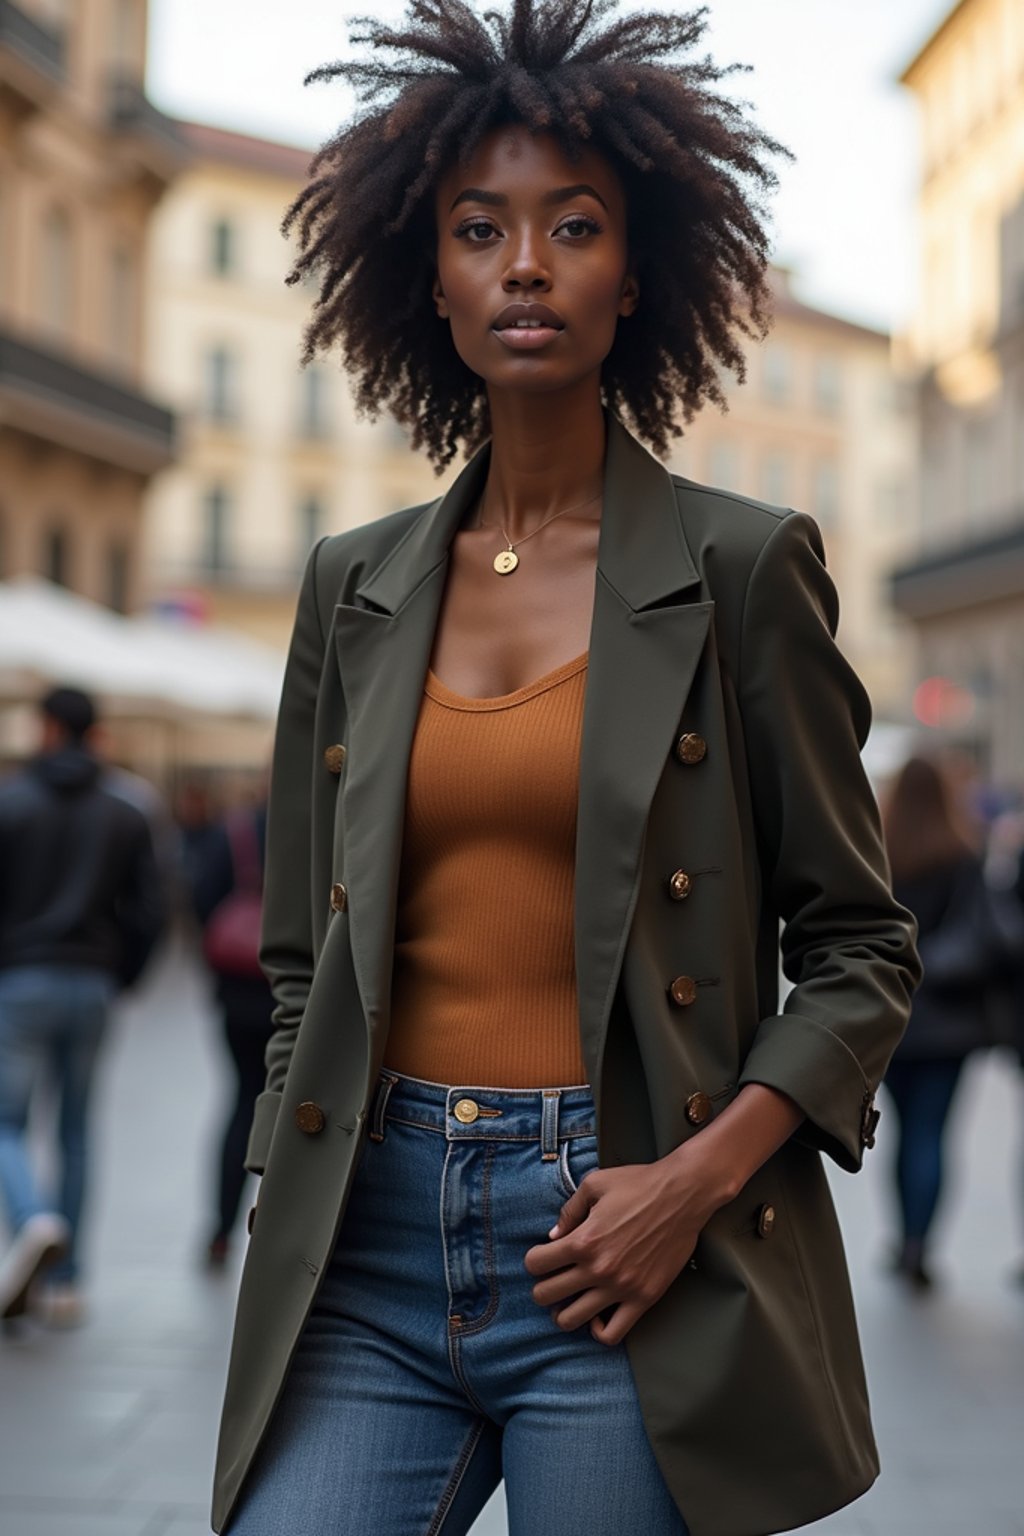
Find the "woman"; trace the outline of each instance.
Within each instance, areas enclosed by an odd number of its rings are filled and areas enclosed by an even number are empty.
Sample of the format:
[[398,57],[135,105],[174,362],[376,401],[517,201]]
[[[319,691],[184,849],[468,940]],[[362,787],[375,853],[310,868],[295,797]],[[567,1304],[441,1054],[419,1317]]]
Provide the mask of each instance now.
[[[214,1523],[233,1532],[464,1533],[503,1474],[513,1536],[613,1536],[637,1529],[664,1536],[750,1536],[821,1516],[869,1487],[877,1468],[842,1248],[818,1152],[856,1169],[874,1130],[873,1092],[903,1025],[917,970],[910,920],[889,894],[875,808],[859,762],[869,703],[833,642],[837,606],[814,523],[669,476],[618,420],[665,452],[677,418],[720,396],[719,367],[742,371],[741,333],[764,330],[766,240],[755,202],[774,145],[713,89],[724,72],[678,56],[701,38],[702,15],[613,17],[589,0],[524,0],[482,21],[460,0],[423,0],[400,29],[367,22],[368,61],[329,68],[369,90],[367,111],[323,150],[287,222],[302,239],[297,269],[322,279],[307,353],[340,343],[366,409],[390,408],[440,465],[464,445],[479,450],[444,498],[320,544],[304,578],[280,716],[271,799],[263,958],[277,997],[276,1029],[250,1144],[250,1165],[264,1173],[239,1307],[220,1449]],[[779,915],[793,994],[778,1014]]]
[[914,1001],[908,1028],[884,1077],[899,1117],[895,1178],[902,1231],[894,1266],[917,1290],[926,1290],[934,1283],[928,1260],[928,1241],[944,1184],[943,1151],[944,1135],[964,1063],[971,1052],[989,1042],[988,1012],[999,967],[1000,934],[985,883],[982,864],[957,821],[946,780],[932,761],[914,756],[901,768],[886,803],[884,826],[894,892],[917,918],[925,977]]

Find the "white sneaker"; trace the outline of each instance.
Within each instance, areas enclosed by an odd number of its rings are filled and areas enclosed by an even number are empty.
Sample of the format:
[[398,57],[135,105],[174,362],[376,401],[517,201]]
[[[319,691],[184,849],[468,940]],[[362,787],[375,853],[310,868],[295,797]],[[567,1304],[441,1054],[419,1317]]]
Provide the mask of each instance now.
[[42,1213],[28,1219],[18,1232],[0,1265],[0,1319],[20,1317],[26,1309],[29,1290],[38,1276],[67,1253],[71,1234],[67,1220],[55,1213]]

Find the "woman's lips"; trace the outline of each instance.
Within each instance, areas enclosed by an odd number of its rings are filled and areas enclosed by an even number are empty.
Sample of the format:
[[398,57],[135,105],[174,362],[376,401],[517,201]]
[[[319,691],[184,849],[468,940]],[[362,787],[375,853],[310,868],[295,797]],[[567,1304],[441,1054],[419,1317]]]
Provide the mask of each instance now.
[[509,303],[496,317],[492,326],[493,333],[511,350],[522,351],[539,350],[549,345],[564,329],[564,323],[559,313],[546,304],[536,301],[525,301],[520,299]]
[[535,351],[545,347],[562,334],[561,330],[550,325],[540,324],[527,327],[515,326],[495,327],[493,332],[500,341],[511,350],[520,351]]

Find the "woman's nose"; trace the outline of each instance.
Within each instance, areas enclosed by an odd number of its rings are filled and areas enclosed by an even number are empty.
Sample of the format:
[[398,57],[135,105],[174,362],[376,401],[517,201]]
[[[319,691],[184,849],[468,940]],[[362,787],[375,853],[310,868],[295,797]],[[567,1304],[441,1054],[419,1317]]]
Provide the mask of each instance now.
[[516,245],[503,276],[503,288],[507,291],[526,289],[537,291],[542,291],[550,287],[550,274],[541,256],[535,238],[526,235]]

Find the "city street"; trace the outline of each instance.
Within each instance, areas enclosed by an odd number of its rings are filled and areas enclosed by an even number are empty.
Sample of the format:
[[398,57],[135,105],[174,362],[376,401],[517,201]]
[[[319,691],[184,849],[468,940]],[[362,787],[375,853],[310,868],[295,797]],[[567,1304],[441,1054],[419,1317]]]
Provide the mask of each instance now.
[[[0,1528],[5,1536],[201,1536],[208,1531],[208,1489],[236,1274],[211,1279],[197,1263],[206,1224],[207,1165],[225,1076],[205,985],[193,966],[177,953],[163,961],[142,995],[120,1009],[109,1043],[97,1109],[90,1322],[78,1332],[60,1334],[29,1324],[0,1340]],[[885,1106],[877,1147],[859,1180],[839,1174],[834,1179],[855,1280],[884,1471],[877,1488],[856,1505],[813,1528],[838,1536],[1024,1536],[1024,1291],[1007,1280],[1019,1258],[1024,1091],[1009,1059],[991,1059],[971,1066],[954,1130],[956,1176],[937,1256],[944,1283],[932,1297],[911,1299],[884,1272],[887,1196],[883,1180],[891,1149],[892,1115]],[[475,1527],[474,1536],[500,1536],[505,1529],[499,1492]],[[328,1536],[297,1523],[295,1536]]]

